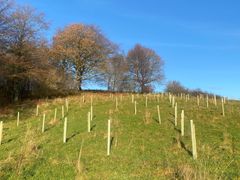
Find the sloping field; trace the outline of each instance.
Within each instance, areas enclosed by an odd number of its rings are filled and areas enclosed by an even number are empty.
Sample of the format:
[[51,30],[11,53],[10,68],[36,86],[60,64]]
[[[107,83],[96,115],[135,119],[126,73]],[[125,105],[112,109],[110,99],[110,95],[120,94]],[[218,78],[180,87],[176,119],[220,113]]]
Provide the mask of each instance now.
[[[59,98],[51,100],[41,100],[37,102],[29,101],[22,104],[2,109],[0,119],[3,123],[2,141],[0,147],[0,179],[236,179],[240,178],[240,103],[236,101],[228,101],[224,104],[225,112],[225,118],[222,113],[222,105],[219,98],[215,107],[212,99],[209,100],[209,109],[205,99],[201,97],[199,107],[195,96],[187,100],[180,97],[174,97],[177,104],[177,126],[175,126],[175,107],[170,103],[168,95],[149,94],[146,101],[146,95],[86,93],[78,96],[71,96],[63,99]],[[195,125],[196,135],[197,160],[193,160],[190,121],[192,119]],[[110,146],[110,155],[107,157],[108,123],[109,118],[111,123]],[[181,135],[181,110],[185,110],[184,136]],[[63,144],[64,122],[67,117],[66,138],[66,143]],[[90,120],[90,132],[88,132],[88,112],[91,112],[92,103],[92,120]],[[159,104],[161,120],[160,125],[157,108]],[[19,111],[19,123],[17,127],[17,115]],[[43,129],[43,114],[45,114],[45,121]],[[64,117],[62,117],[62,107],[64,107]],[[36,110],[37,104],[39,108],[37,117]],[[136,102],[136,116],[135,113],[135,100]],[[57,109],[55,119],[55,109]]]

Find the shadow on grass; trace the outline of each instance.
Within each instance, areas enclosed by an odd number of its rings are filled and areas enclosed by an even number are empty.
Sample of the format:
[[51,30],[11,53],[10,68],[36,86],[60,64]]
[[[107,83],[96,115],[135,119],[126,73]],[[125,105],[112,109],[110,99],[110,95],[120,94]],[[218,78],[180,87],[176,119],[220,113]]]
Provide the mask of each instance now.
[[2,144],[6,144],[11,142],[17,139],[18,138],[11,138],[9,139],[8,139],[4,141],[2,141]]
[[46,132],[53,128],[55,126],[48,126],[44,131]]
[[90,129],[90,131],[94,130],[96,126],[96,124],[94,124]]
[[175,126],[174,129],[176,131],[180,134],[181,134],[181,130],[179,129]]
[[154,121],[159,124],[159,122],[158,118],[153,118]]
[[185,143],[184,145],[183,141],[180,141],[181,148],[183,148],[191,157],[193,155],[191,151],[190,150],[186,148]]
[[175,126],[175,122],[171,119],[168,119],[169,122],[174,126]]
[[74,137],[79,134],[80,134],[80,132],[76,132],[74,133],[69,137],[66,139],[66,143],[67,142]]
[[110,144],[110,149],[111,151],[112,147],[114,141],[114,137],[111,137]]

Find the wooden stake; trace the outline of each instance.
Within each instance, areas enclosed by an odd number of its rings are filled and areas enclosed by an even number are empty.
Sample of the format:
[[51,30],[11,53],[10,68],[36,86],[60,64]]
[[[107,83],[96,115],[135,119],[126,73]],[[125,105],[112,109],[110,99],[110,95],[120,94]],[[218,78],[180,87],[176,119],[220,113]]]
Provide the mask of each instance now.
[[91,122],[93,119],[93,106],[91,104],[90,114],[91,112],[90,116]]
[[19,125],[20,115],[18,111],[17,116],[17,128]]
[[69,107],[68,99],[65,99],[66,110],[68,113]]
[[137,102],[135,101],[134,105],[135,103],[135,111],[134,111],[136,116],[137,112]]
[[83,95],[82,100],[83,104],[85,101],[85,96]]
[[40,115],[39,114],[39,105],[37,105],[36,110],[36,116]]
[[64,114],[64,106],[62,106],[62,119],[63,119],[65,115]]
[[208,94],[206,98],[207,104],[207,108],[209,108],[209,99]]
[[184,110],[182,110],[181,117],[181,136],[184,136],[184,118],[185,120],[184,114]]
[[222,97],[222,114],[224,118],[225,116],[225,112],[224,103],[224,99]]
[[172,108],[174,108],[175,104],[175,96],[173,96],[172,101]]
[[200,105],[200,99],[198,95],[197,97],[197,102],[198,108]]
[[116,96],[116,107],[115,107],[117,111],[118,109],[118,98]]
[[217,102],[216,95],[214,95],[214,102],[215,106],[217,106]]
[[148,103],[148,97],[146,95],[145,100],[145,106],[147,109]]
[[88,112],[88,132],[92,131],[91,130],[91,114],[92,113]]
[[159,124],[161,124],[161,118],[159,105],[157,105],[158,118]]
[[57,113],[57,108],[55,108],[54,119],[54,123],[56,121]]
[[3,130],[3,121],[1,121],[0,124],[0,146],[2,144]]
[[44,133],[45,129],[45,113],[43,114],[42,125],[42,133]]
[[107,140],[107,156],[111,155],[110,154],[110,149],[111,143],[110,145],[111,138],[111,134],[110,136],[111,130],[111,120],[108,120],[108,127]]
[[134,103],[134,95],[132,93],[132,103]]
[[195,130],[195,126],[193,122],[193,120],[190,120],[191,129],[191,133],[192,145],[192,149],[193,159],[196,160],[197,158],[197,154],[196,139]]
[[66,143],[66,139],[67,129],[67,117],[65,117],[64,122],[64,126],[63,139],[63,143]]
[[176,102],[175,109],[175,126],[177,126],[177,104]]

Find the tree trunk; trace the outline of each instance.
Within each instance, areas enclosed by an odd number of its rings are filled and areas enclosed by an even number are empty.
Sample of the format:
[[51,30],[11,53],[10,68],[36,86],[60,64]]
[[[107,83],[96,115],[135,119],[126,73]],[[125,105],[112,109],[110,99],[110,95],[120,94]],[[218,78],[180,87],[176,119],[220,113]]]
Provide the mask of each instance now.
[[83,75],[83,71],[78,71],[76,79],[77,79],[78,83],[78,90],[81,91],[82,91],[82,87]]
[[17,102],[19,99],[19,88],[17,83],[14,79],[13,84],[13,98],[14,102]]
[[79,78],[78,82],[79,80],[79,85],[78,90],[81,91],[82,91],[82,78],[83,77]]

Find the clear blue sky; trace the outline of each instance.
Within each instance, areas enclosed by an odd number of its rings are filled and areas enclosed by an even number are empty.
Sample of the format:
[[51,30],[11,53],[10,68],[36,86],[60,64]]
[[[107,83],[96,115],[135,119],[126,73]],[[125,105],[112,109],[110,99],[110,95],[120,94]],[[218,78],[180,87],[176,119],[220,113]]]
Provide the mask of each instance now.
[[[165,71],[166,81],[173,80],[177,80],[187,87],[192,88],[198,88],[222,95],[234,98],[240,98],[240,16],[240,1],[236,0],[202,0],[200,1],[186,0],[104,0],[28,0],[15,0],[20,4],[30,4],[38,10],[44,12],[51,25],[50,29],[47,34],[49,38],[55,33],[57,29],[72,23],[81,23],[94,24],[100,27],[107,37],[119,45],[126,53],[136,43],[140,43],[155,50],[162,58],[165,62]],[[163,87],[156,87],[160,90]]]

